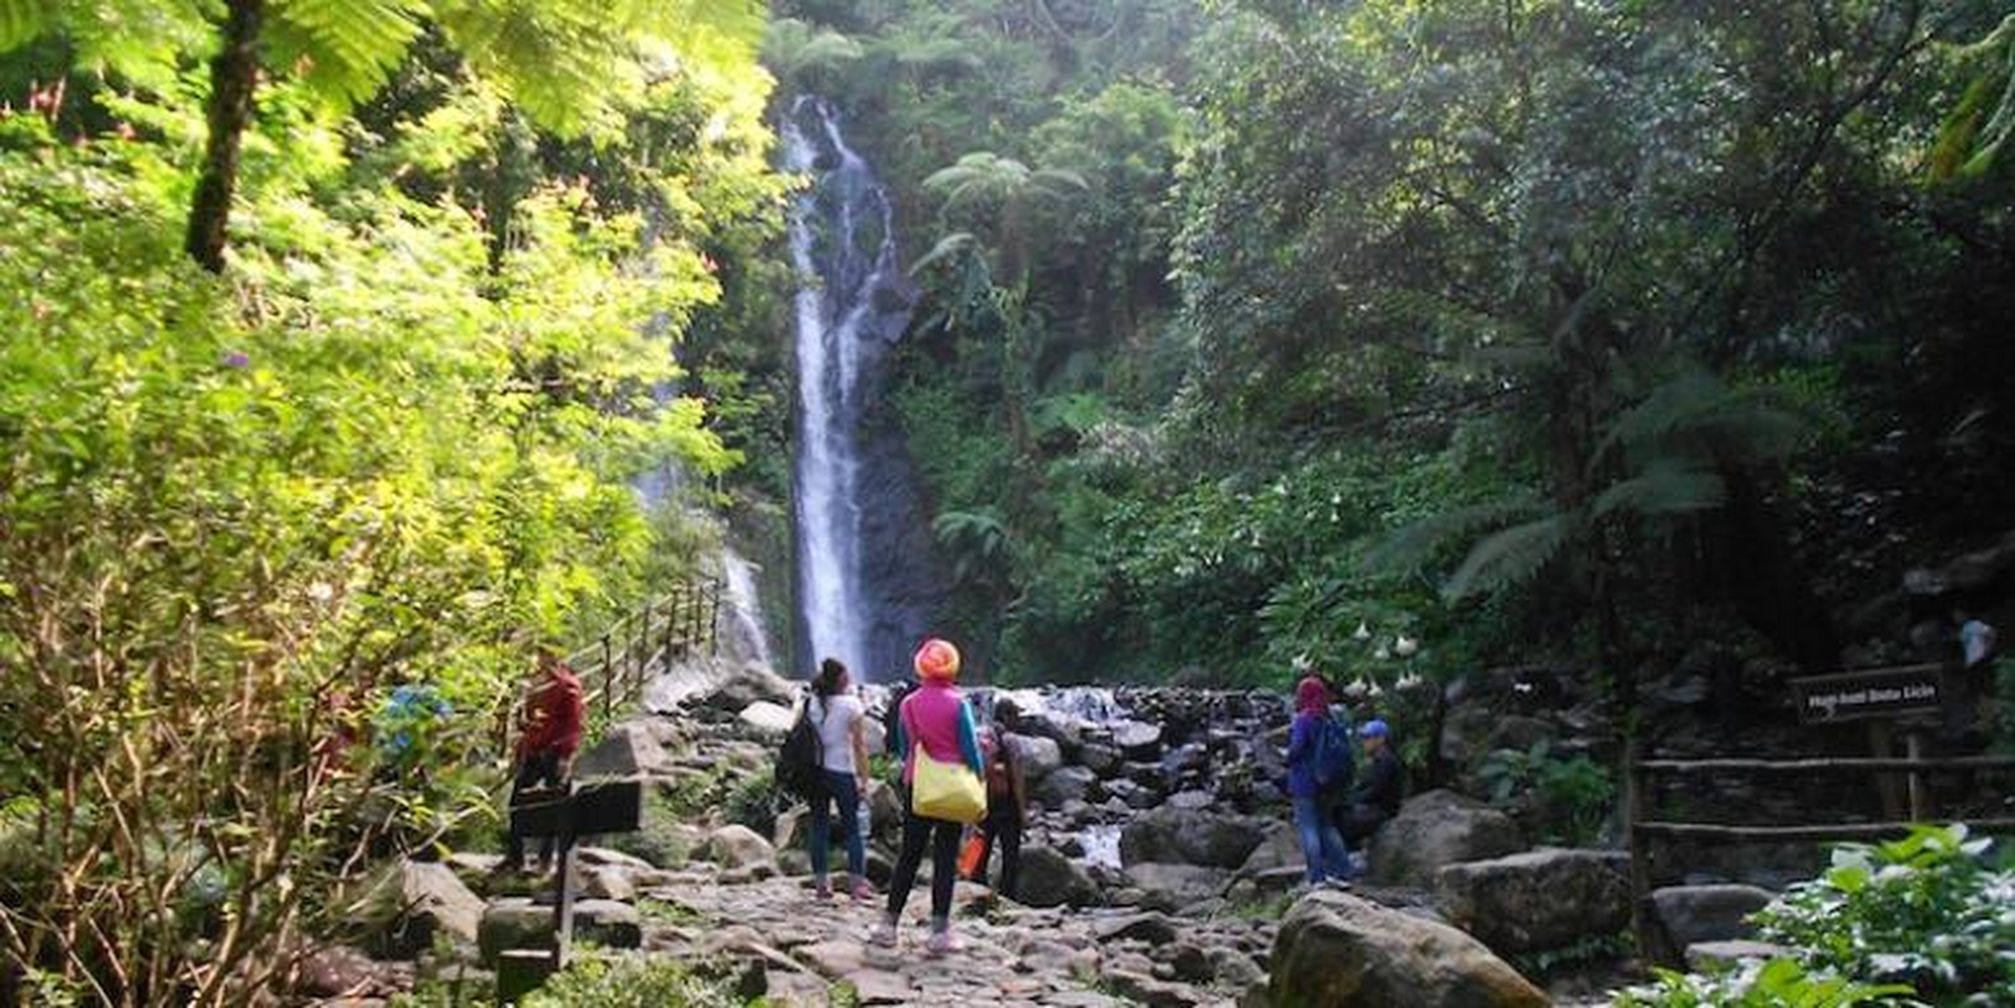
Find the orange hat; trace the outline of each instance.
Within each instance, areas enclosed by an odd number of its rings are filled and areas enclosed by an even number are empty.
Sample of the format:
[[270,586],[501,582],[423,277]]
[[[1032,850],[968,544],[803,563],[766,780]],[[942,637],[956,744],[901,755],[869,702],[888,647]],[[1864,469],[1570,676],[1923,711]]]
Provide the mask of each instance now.
[[918,649],[913,660],[915,670],[921,679],[948,682],[956,680],[961,666],[961,658],[958,649],[948,641],[933,638],[925,641]]

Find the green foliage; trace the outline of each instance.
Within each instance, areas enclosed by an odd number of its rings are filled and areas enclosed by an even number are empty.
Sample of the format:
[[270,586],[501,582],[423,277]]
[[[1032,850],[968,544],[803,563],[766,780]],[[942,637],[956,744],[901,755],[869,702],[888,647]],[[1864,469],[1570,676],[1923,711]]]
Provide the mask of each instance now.
[[[202,136],[200,87],[183,72],[205,33],[163,30],[108,56],[97,34],[146,6],[167,26],[183,13],[175,5],[63,5],[53,30],[112,75],[119,92],[73,76],[95,116],[0,115],[0,330],[0,459],[0,776],[0,788],[33,803],[7,826],[6,956],[98,1001],[140,1004],[242,1004],[273,984],[301,930],[324,929],[341,910],[335,891],[371,858],[492,833],[497,726],[539,641],[579,638],[691,563],[687,520],[646,513],[630,483],[672,465],[711,479],[738,461],[710,430],[703,402],[662,392],[680,374],[671,347],[727,296],[709,244],[745,241],[783,188],[764,163],[761,75],[716,32],[729,8],[669,28],[649,70],[640,51],[596,72],[635,76],[595,165],[566,167],[578,149],[555,139],[552,175],[529,171],[518,192],[473,194],[456,180],[494,154],[505,114],[496,83],[399,40],[418,6],[286,3],[271,51],[303,57],[270,80],[246,143],[237,256],[227,281],[200,274],[183,261],[176,234]],[[325,46],[354,48],[367,84],[398,76],[395,95],[345,119],[320,84],[302,79]],[[400,685],[420,686],[442,709],[386,706]],[[497,243],[479,207],[508,215],[508,240]],[[459,17],[533,17],[521,4]]]
[[2002,1004],[2015,996],[2015,917],[2008,912],[2015,903],[2015,872],[1989,869],[1984,860],[1992,841],[1970,838],[1964,825],[1915,827],[1906,839],[1874,845],[1844,845],[1835,851],[1832,867],[1819,878],[1793,887],[1755,916],[1762,938],[1796,948],[1807,966],[1866,983],[1901,983],[1936,1005]]
[[1763,962],[1752,962],[1732,972],[1717,976],[1688,975],[1660,969],[1656,985],[1633,988],[1622,993],[1615,1002],[1618,1008],[1855,1008],[1862,1005],[1889,1004],[1894,995],[1910,993],[1909,987],[1894,985],[1869,985],[1827,975],[1810,973],[1794,959],[1778,958]]
[[1493,805],[1530,811],[1529,818],[1540,823],[1540,841],[1583,847],[1596,844],[1609,817],[1616,791],[1611,771],[1585,756],[1566,757],[1553,753],[1550,741],[1540,740],[1524,752],[1507,749],[1491,752],[1477,772]]

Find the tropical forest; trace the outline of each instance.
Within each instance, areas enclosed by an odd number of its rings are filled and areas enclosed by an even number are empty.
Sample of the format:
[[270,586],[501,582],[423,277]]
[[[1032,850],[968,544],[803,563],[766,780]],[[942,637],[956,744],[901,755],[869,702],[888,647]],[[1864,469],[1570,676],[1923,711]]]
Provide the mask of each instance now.
[[1998,643],[2015,616],[2015,3],[1987,0],[0,0],[0,1005],[399,1008],[961,1005],[1193,1008],[1991,1008],[2015,1005],[2015,666]]

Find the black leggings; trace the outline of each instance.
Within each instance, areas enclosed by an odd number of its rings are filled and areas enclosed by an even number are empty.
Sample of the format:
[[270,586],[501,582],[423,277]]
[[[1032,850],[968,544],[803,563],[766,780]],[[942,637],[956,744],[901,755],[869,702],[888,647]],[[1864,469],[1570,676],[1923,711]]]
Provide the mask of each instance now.
[[1018,899],[1019,860],[1023,829],[1019,814],[1013,805],[1003,800],[1003,804],[997,807],[982,824],[982,852],[978,874],[979,880],[984,881],[987,876],[987,867],[995,842],[999,842],[1002,852],[1001,865],[996,892],[1010,899]]
[[962,826],[958,823],[921,817],[911,810],[905,819],[902,849],[894,870],[888,897],[887,909],[892,918],[900,918],[920,867],[926,843],[930,843],[932,858],[932,917],[935,922],[947,921],[950,915],[956,877],[956,861]]

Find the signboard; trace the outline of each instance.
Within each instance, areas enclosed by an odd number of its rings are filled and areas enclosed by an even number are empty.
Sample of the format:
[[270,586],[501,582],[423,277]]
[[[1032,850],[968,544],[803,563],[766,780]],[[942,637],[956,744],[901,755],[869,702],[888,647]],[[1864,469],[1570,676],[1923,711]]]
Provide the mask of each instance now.
[[1940,703],[1940,667],[1937,663],[1905,667],[1861,670],[1790,680],[1800,723],[1819,724],[1871,719],[1890,719],[1936,712]]
[[642,786],[638,780],[599,780],[580,785],[570,793],[558,790],[527,791],[510,810],[512,830],[522,836],[587,836],[636,831],[640,824]]

